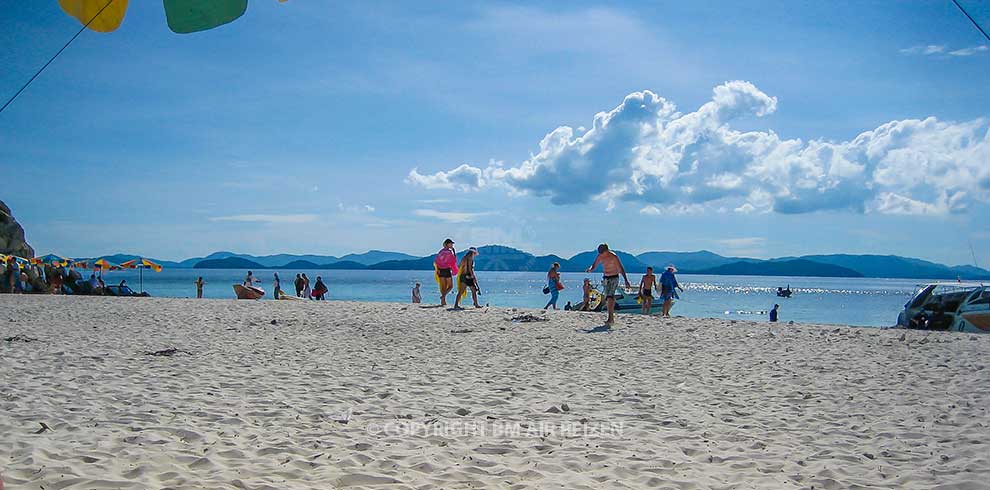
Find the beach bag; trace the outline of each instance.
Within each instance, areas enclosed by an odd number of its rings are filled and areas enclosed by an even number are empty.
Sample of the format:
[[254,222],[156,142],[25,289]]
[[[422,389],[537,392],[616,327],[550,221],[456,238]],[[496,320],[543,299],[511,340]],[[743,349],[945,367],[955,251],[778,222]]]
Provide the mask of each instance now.
[[545,295],[550,293],[550,288],[549,286],[545,286],[542,291],[543,291],[543,295],[544,293]]

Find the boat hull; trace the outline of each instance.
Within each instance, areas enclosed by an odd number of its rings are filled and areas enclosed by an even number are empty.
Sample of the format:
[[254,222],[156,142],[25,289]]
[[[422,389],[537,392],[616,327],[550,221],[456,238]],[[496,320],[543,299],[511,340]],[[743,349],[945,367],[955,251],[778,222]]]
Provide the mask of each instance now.
[[240,284],[235,284],[233,287],[237,299],[245,299],[254,300],[262,298],[265,294],[264,290],[260,288],[251,286],[244,286]]

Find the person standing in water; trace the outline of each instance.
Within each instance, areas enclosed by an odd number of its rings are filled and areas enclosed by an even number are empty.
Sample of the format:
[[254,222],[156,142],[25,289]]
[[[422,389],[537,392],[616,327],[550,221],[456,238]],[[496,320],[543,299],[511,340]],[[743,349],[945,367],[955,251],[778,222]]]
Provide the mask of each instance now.
[[412,304],[421,304],[421,291],[420,293],[421,284],[417,281],[412,289]]
[[275,271],[273,281],[273,299],[278,300],[282,294],[280,286],[280,280],[279,275]]
[[619,284],[618,279],[621,274],[627,289],[631,287],[620,259],[615,253],[611,251],[606,243],[602,243],[597,247],[598,254],[592,266],[587,269],[588,274],[591,272],[601,263],[604,272],[603,279],[603,285],[608,314],[606,322],[606,326],[614,325],[615,294]]
[[203,299],[204,286],[206,283],[200,275],[195,282],[196,287],[197,299]]
[[316,300],[322,301],[325,300],[325,297],[328,292],[328,288],[323,281],[321,276],[317,276],[315,286],[313,290],[313,294]]
[[440,298],[441,306],[446,306],[446,296],[453,288],[452,277],[458,273],[456,253],[454,249],[454,241],[448,237],[443,243],[443,247],[437,254],[434,262],[437,269],[437,274],[439,278]]
[[683,293],[683,289],[678,283],[675,276],[676,268],[672,265],[668,265],[660,277],[661,297],[664,301],[662,311],[662,317],[670,318],[670,310],[673,304],[673,299],[679,299],[676,289],[680,289]]
[[653,296],[653,289],[656,284],[656,276],[654,275],[652,267],[647,267],[646,273],[641,280],[639,288],[639,295],[642,302],[641,314],[649,314],[652,308]]
[[461,260],[459,265],[458,284],[458,291],[455,297],[454,309],[462,309],[459,304],[461,296],[467,288],[471,289],[473,304],[475,308],[481,308],[478,302],[479,289],[475,272],[474,264],[475,258],[479,253],[475,247],[470,247]]
[[769,313],[769,321],[772,322],[777,322],[778,320],[778,314],[779,304],[775,304],[772,309]]
[[559,273],[560,263],[554,262],[549,270],[547,274],[547,288],[549,289],[550,299],[543,309],[546,310],[552,306],[555,311],[557,308],[557,302],[559,297],[560,283],[560,275]]
[[302,297],[303,285],[303,280],[301,274],[297,273],[296,277],[294,281],[294,285],[296,294],[296,297]]
[[303,286],[303,297],[307,299],[312,299],[311,294],[310,280],[305,273],[302,274]]

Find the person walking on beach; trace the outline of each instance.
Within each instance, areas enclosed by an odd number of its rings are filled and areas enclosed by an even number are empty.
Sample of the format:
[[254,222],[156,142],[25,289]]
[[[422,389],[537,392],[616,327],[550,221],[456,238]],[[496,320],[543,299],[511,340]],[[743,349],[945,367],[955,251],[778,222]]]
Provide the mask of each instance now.
[[195,282],[196,288],[197,299],[202,299],[203,297],[204,285],[206,284],[202,277],[203,276],[199,276]]
[[296,294],[296,297],[302,297],[303,285],[303,280],[301,274],[297,273],[296,277],[294,281],[294,285]]
[[302,275],[303,285],[303,289],[302,293],[304,298],[308,299],[312,299],[311,294],[310,280],[304,272]]
[[651,310],[653,299],[653,289],[656,284],[656,276],[654,275],[652,267],[647,267],[646,273],[641,280],[639,288],[639,294],[642,304],[641,314],[649,314]]
[[604,293],[606,301],[608,316],[605,325],[610,326],[614,324],[615,297],[615,293],[619,285],[618,280],[621,274],[626,288],[632,289],[620,259],[615,253],[611,251],[606,243],[602,243],[597,248],[598,254],[592,266],[587,269],[588,273],[592,272],[600,263],[602,265],[604,273],[603,277]]
[[479,289],[474,267],[475,257],[480,254],[475,247],[470,247],[461,260],[459,265],[458,284],[458,291],[455,297],[455,302],[454,309],[461,309],[460,302],[461,296],[465,293],[467,288],[471,288],[472,300],[475,308],[481,308],[478,302]]
[[664,301],[662,309],[662,317],[670,318],[670,310],[673,304],[673,299],[679,299],[676,289],[680,289],[682,293],[684,289],[680,286],[675,277],[676,269],[673,265],[668,265],[660,277],[661,297]]
[[560,263],[554,262],[549,270],[547,274],[547,288],[549,289],[550,299],[543,309],[546,310],[552,306],[554,310],[557,310],[557,303],[559,296],[559,291],[564,288],[560,281],[560,275],[559,273]]
[[453,288],[453,276],[458,274],[456,252],[454,249],[454,241],[448,237],[443,243],[443,247],[437,254],[434,262],[437,269],[437,275],[439,278],[440,296],[441,306],[446,306],[446,296]]
[[412,289],[412,304],[421,304],[421,291],[420,293],[421,284],[417,281]]
[[275,271],[273,281],[273,299],[277,300],[281,298],[282,292],[280,286],[280,280],[279,275]]
[[779,304],[775,304],[772,309],[769,313],[769,321],[774,323],[778,321],[778,314]]
[[316,282],[313,291],[313,295],[315,300],[323,301],[328,291],[328,288],[323,281],[321,276],[317,276]]

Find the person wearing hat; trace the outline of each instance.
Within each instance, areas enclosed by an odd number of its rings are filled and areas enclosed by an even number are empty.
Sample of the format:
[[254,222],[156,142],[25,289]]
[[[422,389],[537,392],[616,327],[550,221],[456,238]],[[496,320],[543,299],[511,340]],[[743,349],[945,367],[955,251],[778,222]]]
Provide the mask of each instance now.
[[475,274],[474,261],[476,256],[479,255],[477,248],[471,247],[464,255],[459,263],[458,286],[458,291],[455,300],[454,309],[462,309],[459,302],[465,293],[467,288],[471,288],[473,304],[475,308],[481,308],[478,301],[479,288]]
[[664,301],[662,309],[662,317],[670,317],[669,313],[675,299],[679,299],[676,290],[679,289],[683,292],[683,288],[678,283],[675,276],[676,268],[672,265],[668,265],[660,277],[661,297]]
[[456,252],[454,249],[454,241],[448,237],[443,243],[443,247],[437,254],[434,262],[439,285],[441,306],[446,306],[446,296],[453,288],[453,276],[458,273]]

